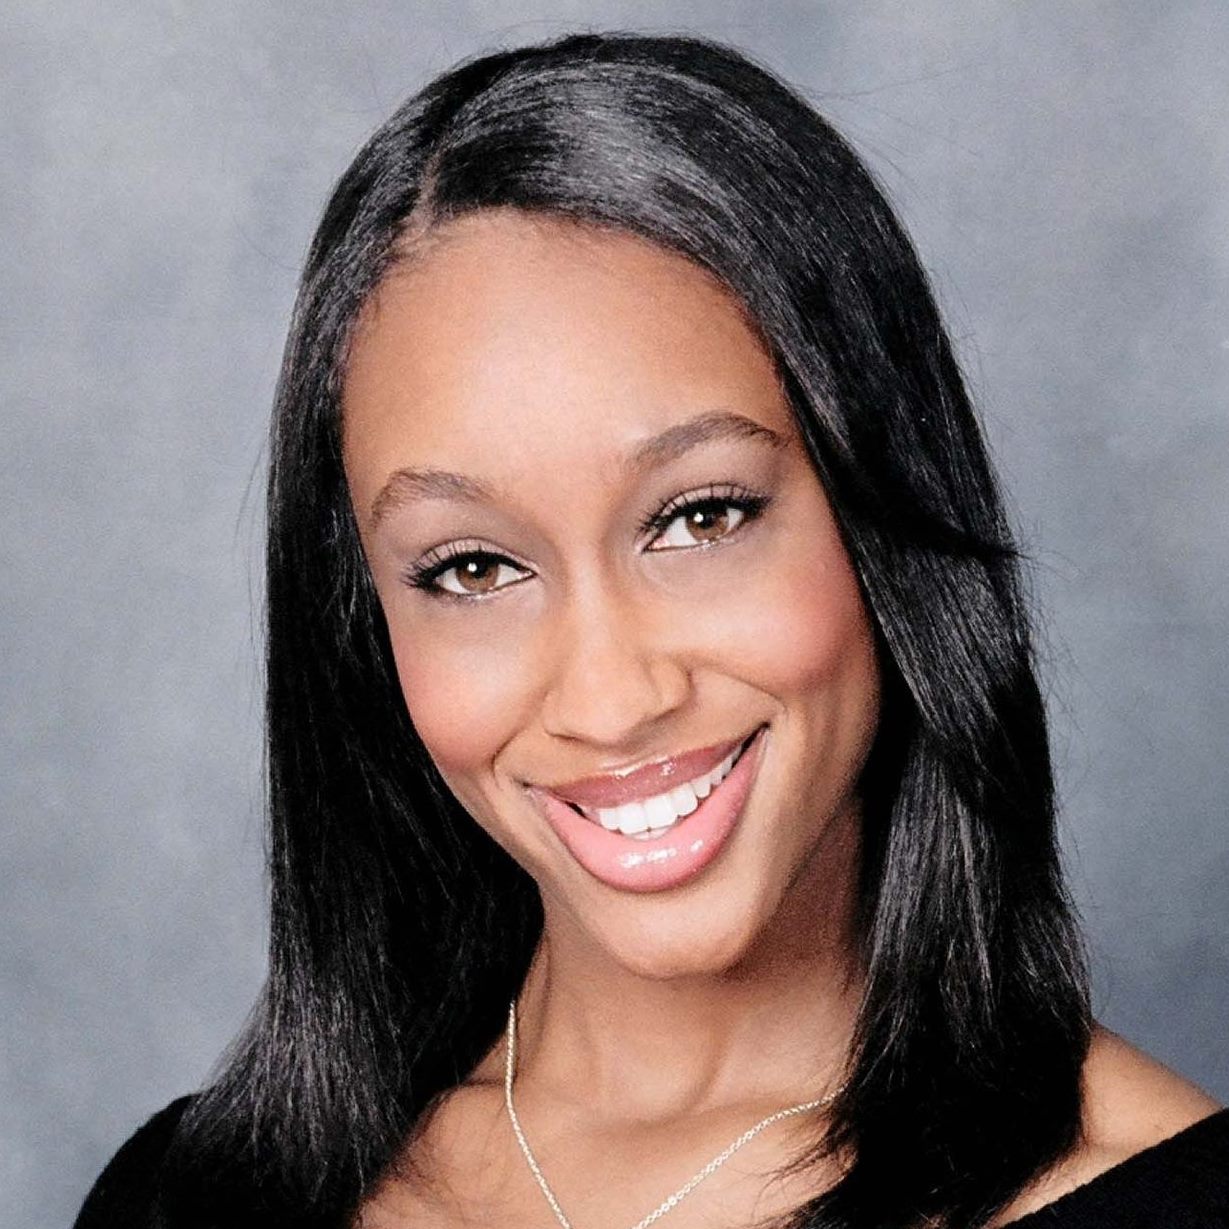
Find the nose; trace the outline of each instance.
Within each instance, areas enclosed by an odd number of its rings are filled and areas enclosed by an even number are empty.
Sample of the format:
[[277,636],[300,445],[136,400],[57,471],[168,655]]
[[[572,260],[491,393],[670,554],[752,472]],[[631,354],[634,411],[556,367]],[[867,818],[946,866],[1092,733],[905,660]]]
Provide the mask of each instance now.
[[690,691],[690,675],[670,629],[677,633],[677,618],[670,622],[631,595],[604,585],[570,601],[547,633],[552,643],[548,646],[549,676],[541,712],[544,728],[553,736],[582,741],[634,754],[640,742],[663,717],[682,706]]

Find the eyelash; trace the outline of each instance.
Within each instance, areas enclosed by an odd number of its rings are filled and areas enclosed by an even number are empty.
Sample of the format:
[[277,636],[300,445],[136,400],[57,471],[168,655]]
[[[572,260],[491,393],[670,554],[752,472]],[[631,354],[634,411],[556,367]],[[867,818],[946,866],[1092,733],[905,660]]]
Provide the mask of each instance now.
[[[736,485],[711,485],[705,489],[673,497],[657,512],[650,515],[640,522],[639,529],[641,535],[652,530],[657,537],[678,517],[705,508],[733,507],[742,512],[744,518],[730,533],[735,533],[744,525],[758,519],[766,509],[771,497]],[[704,548],[718,543],[695,543],[695,548]],[[716,541],[724,541],[728,534]]]
[[[742,519],[726,534],[710,543],[697,542],[694,546],[663,548],[667,550],[707,549],[725,541],[765,513],[772,497],[735,484],[712,486],[672,498],[659,510],[644,518],[637,529],[642,534],[652,531],[657,538],[680,516],[710,508],[734,508],[742,513]],[[485,599],[512,586],[507,583],[485,593],[463,595],[442,588],[436,583],[446,572],[471,559],[486,560],[524,570],[521,565],[504,554],[484,549],[475,549],[463,541],[436,549],[410,568],[405,575],[406,583],[430,596],[468,603]]]

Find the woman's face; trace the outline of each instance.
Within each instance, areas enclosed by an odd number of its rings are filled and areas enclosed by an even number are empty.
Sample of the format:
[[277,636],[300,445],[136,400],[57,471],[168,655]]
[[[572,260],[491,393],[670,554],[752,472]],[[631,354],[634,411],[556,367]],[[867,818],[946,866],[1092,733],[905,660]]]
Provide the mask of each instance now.
[[351,493],[412,722],[445,780],[469,812],[538,882],[551,935],[570,934],[641,974],[660,977],[730,969],[793,897],[806,892],[811,910],[846,893],[859,816],[853,788],[877,724],[878,677],[868,617],[826,498],[806,455],[770,358],[727,294],[696,265],[633,236],[502,210],[471,215],[438,231],[415,259],[390,274],[369,305],[355,338],[344,386],[345,461]]

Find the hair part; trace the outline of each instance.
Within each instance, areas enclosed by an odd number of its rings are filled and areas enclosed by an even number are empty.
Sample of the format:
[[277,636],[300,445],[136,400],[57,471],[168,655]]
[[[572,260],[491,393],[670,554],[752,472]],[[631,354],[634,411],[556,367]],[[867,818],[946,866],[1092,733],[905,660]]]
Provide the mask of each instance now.
[[470,60],[431,82],[375,133],[336,186],[311,247],[293,319],[274,409],[267,542],[267,744],[272,908],[269,977],[251,1022],[213,1084],[196,1098],[182,1125],[167,1196],[189,1223],[341,1225],[437,1102],[493,1046],[541,933],[541,908],[533,882],[466,814],[437,773],[404,708],[383,619],[363,557],[342,466],[340,405],[347,346],[365,304],[392,267],[422,251],[450,221],[481,210],[509,208],[634,233],[696,262],[726,286],[770,349],[857,574],[875,630],[884,683],[881,725],[865,771],[860,913],[866,981],[847,1084],[812,1160],[842,1149],[854,1159],[842,1179],[793,1218],[811,1229],[982,1223],[1078,1138],[1081,1070],[1091,1027],[1084,956],[1060,868],[1044,707],[1036,679],[1019,563],[978,424],[921,265],[883,195],[850,147],[801,97],[742,54],[702,39],[591,33]]

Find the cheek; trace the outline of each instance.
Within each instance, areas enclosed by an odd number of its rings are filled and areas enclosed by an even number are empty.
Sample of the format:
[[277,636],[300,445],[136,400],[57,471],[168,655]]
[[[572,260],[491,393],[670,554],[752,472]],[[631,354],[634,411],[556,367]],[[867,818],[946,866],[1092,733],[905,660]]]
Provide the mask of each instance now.
[[746,683],[785,702],[810,699],[828,708],[847,706],[875,709],[878,691],[878,675],[873,637],[856,578],[839,539],[825,543],[822,533],[812,532],[797,539],[809,557],[803,558],[786,543],[740,571],[738,582],[729,584],[723,597],[710,607],[703,634],[715,653],[728,663]]
[[470,805],[477,797],[467,783],[477,777],[517,731],[518,695],[523,683],[516,668],[516,656],[507,654],[495,636],[430,637],[430,649],[420,647],[422,641],[390,626],[390,634],[400,684],[410,718],[431,757],[463,803]]
[[[737,660],[740,679],[780,705],[782,748],[787,748],[786,761],[797,765],[796,775],[786,775],[792,814],[811,813],[818,823],[838,810],[856,787],[880,721],[880,677],[875,640],[856,578],[842,548],[836,553],[807,567],[781,568],[757,585],[750,585],[739,603],[740,647],[728,649],[731,660]],[[800,824],[791,828],[803,843],[814,835],[814,828]],[[784,858],[794,846],[786,841],[779,851]]]

